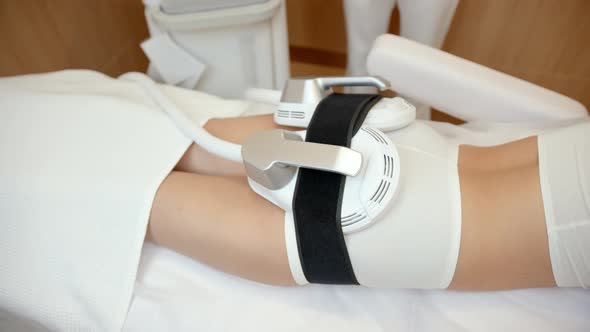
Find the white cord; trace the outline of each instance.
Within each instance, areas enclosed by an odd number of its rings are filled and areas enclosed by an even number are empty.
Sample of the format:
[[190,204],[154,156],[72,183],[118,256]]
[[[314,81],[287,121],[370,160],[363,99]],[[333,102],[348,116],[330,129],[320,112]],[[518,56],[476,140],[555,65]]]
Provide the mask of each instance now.
[[241,149],[241,145],[235,144],[215,137],[200,126],[194,124],[184,112],[180,111],[170,99],[162,93],[153,80],[152,80],[144,74],[136,72],[132,72],[121,75],[119,78],[138,83],[146,93],[170,118],[175,125],[184,135],[192,140],[207,151],[222,158],[237,162],[242,162]]

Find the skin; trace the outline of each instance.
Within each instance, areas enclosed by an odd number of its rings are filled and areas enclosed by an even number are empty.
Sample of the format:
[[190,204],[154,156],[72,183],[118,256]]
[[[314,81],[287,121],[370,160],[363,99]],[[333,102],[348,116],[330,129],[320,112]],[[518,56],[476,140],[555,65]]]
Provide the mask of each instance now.
[[459,150],[459,174],[462,203],[462,233],[460,250],[456,272],[449,288],[467,290],[488,290],[543,287],[554,287],[555,283],[551,266],[539,176],[537,137],[530,137],[525,139],[494,147],[461,146]]
[[[294,285],[289,268],[284,238],[284,212],[252,191],[246,182],[243,166],[214,156],[193,144],[159,189],[152,208],[147,239],[192,257],[213,267],[251,280],[274,285]],[[449,288],[459,290],[491,290],[555,286],[550,260],[539,179],[536,136],[494,147],[461,146],[459,150],[459,174],[462,202],[462,231],[461,244],[456,272]],[[217,137],[239,144],[253,132],[277,128],[269,115],[243,118],[211,119],[204,128]]]

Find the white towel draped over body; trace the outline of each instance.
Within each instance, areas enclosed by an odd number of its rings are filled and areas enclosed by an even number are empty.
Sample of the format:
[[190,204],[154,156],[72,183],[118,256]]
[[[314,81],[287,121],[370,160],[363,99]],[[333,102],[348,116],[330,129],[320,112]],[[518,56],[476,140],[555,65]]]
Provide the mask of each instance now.
[[[4,78],[0,79],[0,330],[7,332],[26,320],[30,325],[25,329],[114,331],[122,328],[130,302],[152,202],[158,188],[191,143],[145,95],[141,89],[132,83],[114,79],[91,71],[65,71],[55,73]],[[183,110],[190,110],[190,116],[196,123],[203,124],[211,117],[237,116],[247,110],[250,104],[239,101],[232,102],[197,92],[163,86],[163,90]]]

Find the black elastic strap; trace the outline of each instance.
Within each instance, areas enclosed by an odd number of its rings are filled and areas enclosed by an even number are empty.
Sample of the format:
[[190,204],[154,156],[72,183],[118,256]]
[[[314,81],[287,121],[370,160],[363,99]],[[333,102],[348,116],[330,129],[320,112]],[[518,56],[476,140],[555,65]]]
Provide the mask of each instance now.
[[[350,260],[342,232],[341,219],[341,207],[346,176],[330,172],[301,168],[298,175],[293,202],[294,219],[300,258],[306,279],[312,283],[335,284],[358,284]],[[343,94],[333,93],[322,100],[317,107],[307,129],[306,141],[311,142],[350,147],[351,141],[363,122],[368,112],[375,103],[381,99],[379,95],[356,94]]]

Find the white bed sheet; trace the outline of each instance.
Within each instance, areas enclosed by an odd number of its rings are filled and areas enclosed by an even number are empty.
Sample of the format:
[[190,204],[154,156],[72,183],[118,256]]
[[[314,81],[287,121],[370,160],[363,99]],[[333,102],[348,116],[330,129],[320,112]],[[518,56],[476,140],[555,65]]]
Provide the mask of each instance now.
[[590,291],[579,289],[537,289],[495,292],[468,292],[370,289],[361,287],[312,285],[304,287],[273,287],[244,280],[215,270],[189,258],[152,244],[145,244],[133,298],[124,330],[128,332],[171,331],[340,331],[590,331]]

